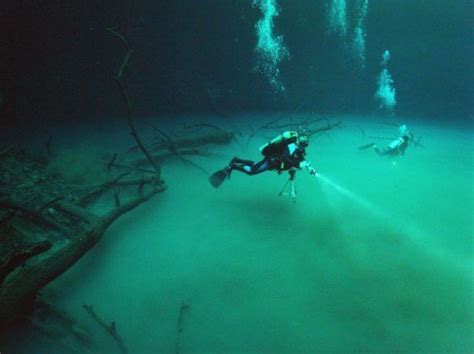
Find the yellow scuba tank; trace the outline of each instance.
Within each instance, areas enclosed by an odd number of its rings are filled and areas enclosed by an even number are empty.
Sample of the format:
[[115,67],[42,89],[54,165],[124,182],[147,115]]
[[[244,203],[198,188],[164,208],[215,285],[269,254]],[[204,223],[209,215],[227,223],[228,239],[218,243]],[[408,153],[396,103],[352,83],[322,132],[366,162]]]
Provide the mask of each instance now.
[[298,138],[298,132],[294,131],[287,131],[272,139],[272,140],[260,147],[260,151],[264,156],[269,157],[276,157],[280,156],[284,148],[289,144],[297,142]]

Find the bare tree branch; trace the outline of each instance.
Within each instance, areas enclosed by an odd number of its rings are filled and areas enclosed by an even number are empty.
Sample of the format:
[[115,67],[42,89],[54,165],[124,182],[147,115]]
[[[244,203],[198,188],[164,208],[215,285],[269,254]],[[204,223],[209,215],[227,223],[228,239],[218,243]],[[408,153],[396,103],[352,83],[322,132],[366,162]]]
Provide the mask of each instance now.
[[78,205],[66,202],[60,202],[55,205],[55,209],[56,209],[78,219],[90,225],[91,225],[97,222],[98,218],[93,214],[86,209]]
[[130,57],[133,52],[130,48],[128,42],[124,36],[113,28],[107,28],[107,30],[122,40],[127,50],[127,52],[117,74],[113,76],[119,88],[121,96],[126,104],[127,110],[127,119],[132,135],[143,153],[147,158],[154,169],[156,173],[158,179],[160,178],[161,170],[159,165],[154,160],[142,141],[136,129],[132,119],[132,112],[130,100],[127,91],[123,82],[123,75],[126,68],[129,62]]
[[11,210],[15,210],[24,214],[31,218],[38,223],[43,226],[53,228],[59,231],[64,232],[66,229],[58,223],[49,217],[41,214],[36,210],[27,206],[24,206],[10,200],[5,200],[0,200],[0,208],[10,209]]
[[97,315],[92,306],[93,305],[89,305],[83,304],[84,309],[91,317],[95,321],[112,337],[117,344],[121,353],[123,354],[127,354],[128,350],[121,337],[117,331],[115,322],[113,321],[108,325],[101,317]]
[[30,244],[23,245],[18,249],[12,250],[5,258],[0,266],[0,285],[6,277],[18,267],[24,264],[26,260],[39,254],[45,252],[51,248],[52,246],[51,242],[47,241],[41,241]]

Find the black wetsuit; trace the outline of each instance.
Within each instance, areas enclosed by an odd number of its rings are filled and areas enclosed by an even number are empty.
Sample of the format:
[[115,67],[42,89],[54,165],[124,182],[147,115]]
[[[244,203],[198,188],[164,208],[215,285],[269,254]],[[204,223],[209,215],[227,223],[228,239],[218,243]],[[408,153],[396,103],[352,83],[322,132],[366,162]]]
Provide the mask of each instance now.
[[[299,168],[301,162],[305,160],[305,147],[299,147],[293,143],[285,147],[279,156],[271,157],[266,157],[259,162],[255,162],[251,160],[245,160],[238,158],[234,158],[231,162],[230,166],[231,170],[237,170],[250,175],[255,175],[270,170],[275,170],[279,172],[288,170],[292,168]],[[294,145],[296,146],[292,153],[290,146]]]

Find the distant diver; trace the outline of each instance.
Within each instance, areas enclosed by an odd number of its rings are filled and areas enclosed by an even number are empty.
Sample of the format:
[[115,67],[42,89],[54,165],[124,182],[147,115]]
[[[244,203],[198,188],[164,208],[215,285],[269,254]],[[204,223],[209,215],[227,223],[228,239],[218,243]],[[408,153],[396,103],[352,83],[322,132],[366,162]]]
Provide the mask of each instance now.
[[291,181],[293,181],[297,169],[306,168],[311,175],[316,175],[316,171],[306,159],[306,148],[309,143],[308,137],[295,131],[287,131],[273,139],[261,147],[260,151],[264,157],[261,161],[256,162],[235,157],[230,161],[229,165],[213,174],[209,179],[211,183],[216,189],[222,184],[224,180],[230,178],[232,171],[236,170],[244,173],[248,175],[254,175],[269,171],[275,171],[278,173],[285,171],[289,171]]
[[406,149],[411,141],[415,142],[414,141],[414,135],[410,132],[405,124],[404,124],[399,127],[399,137],[392,141],[390,144],[383,148],[380,148],[374,143],[367,144],[359,147],[362,150],[373,147],[375,151],[380,155],[399,156],[404,155]]

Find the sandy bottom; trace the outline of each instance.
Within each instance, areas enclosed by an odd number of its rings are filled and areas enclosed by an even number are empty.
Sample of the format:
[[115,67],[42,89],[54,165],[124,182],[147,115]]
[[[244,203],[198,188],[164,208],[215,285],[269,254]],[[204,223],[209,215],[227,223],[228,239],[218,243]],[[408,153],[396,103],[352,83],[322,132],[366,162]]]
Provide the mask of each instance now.
[[[83,303],[91,304],[106,319],[114,320],[131,353],[176,353],[177,321],[182,301],[189,305],[182,319],[181,353],[346,353],[359,352],[382,353],[470,353],[474,350],[473,327],[473,160],[473,131],[453,126],[436,126],[430,122],[407,119],[403,121],[421,140],[424,147],[409,147],[404,157],[391,159],[378,156],[371,150],[358,151],[359,146],[373,141],[362,135],[396,136],[396,128],[377,123],[381,119],[360,117],[342,117],[345,127],[312,140],[307,155],[322,176],[317,179],[302,171],[296,176],[297,202],[278,195],[288,176],[269,173],[251,177],[236,173],[216,191],[209,185],[206,174],[180,161],[169,162],[162,171],[170,189],[124,217],[112,227],[102,241],[73,268],[49,287],[47,293],[55,298],[58,305],[94,333],[102,353],[117,352],[115,344],[81,309]],[[193,159],[210,172],[222,168],[233,155],[259,160],[258,146],[275,134],[265,131],[251,140],[246,149],[247,135],[231,146],[212,148],[213,156]],[[128,147],[131,142],[125,126],[108,132],[86,127],[72,138],[62,137],[71,144],[86,137],[103,149]],[[257,128],[273,117],[242,117],[233,120],[246,134],[249,121]],[[210,122],[208,118],[199,117],[195,120]]]

